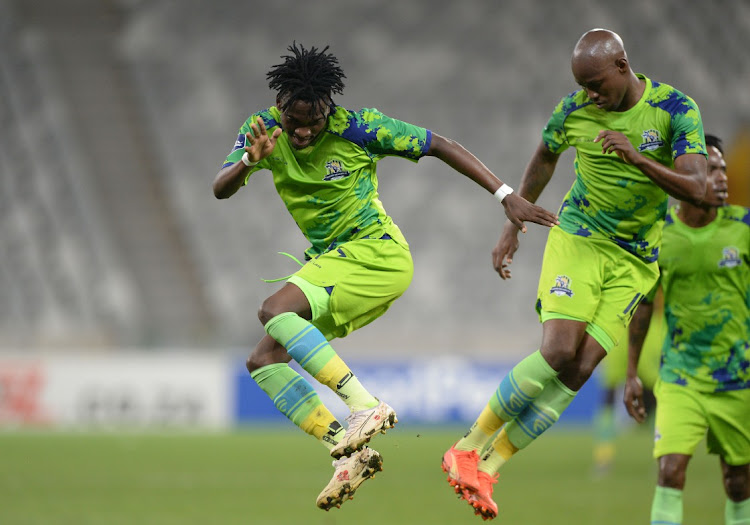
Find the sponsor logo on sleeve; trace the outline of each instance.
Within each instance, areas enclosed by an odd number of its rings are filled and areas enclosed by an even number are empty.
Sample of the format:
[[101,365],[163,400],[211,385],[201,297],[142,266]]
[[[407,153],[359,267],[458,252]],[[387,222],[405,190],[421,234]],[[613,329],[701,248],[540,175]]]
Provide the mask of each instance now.
[[235,143],[233,147],[232,152],[245,147],[245,142],[246,138],[244,134],[239,134]]

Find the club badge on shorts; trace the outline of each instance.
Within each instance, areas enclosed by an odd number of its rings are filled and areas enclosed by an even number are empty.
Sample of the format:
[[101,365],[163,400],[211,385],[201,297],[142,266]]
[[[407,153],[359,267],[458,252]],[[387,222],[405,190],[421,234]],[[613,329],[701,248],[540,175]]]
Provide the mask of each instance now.
[[554,294],[558,296],[566,295],[569,297],[573,297],[573,292],[570,287],[571,280],[568,276],[562,275],[558,275],[555,280],[555,284],[550,290],[550,294]]

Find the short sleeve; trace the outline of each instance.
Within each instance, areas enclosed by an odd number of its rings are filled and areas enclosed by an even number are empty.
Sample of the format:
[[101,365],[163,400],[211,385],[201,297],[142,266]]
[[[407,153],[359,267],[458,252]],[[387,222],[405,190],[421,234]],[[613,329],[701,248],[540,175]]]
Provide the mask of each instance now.
[[707,155],[707,150],[705,144],[704,130],[699,109],[696,103],[689,97],[682,95],[679,102],[671,113],[672,137],[672,156],[673,160],[684,154],[698,154]]
[[417,161],[428,152],[432,138],[432,134],[430,130],[389,117],[385,115],[376,109],[363,109],[355,114],[355,125],[350,128],[350,132],[355,131],[360,134],[360,144],[372,157],[398,156]]
[[566,150],[569,146],[564,129],[564,125],[565,119],[568,113],[566,101],[570,97],[566,97],[556,106],[551,116],[542,133],[542,138],[548,150],[553,153],[559,154]]

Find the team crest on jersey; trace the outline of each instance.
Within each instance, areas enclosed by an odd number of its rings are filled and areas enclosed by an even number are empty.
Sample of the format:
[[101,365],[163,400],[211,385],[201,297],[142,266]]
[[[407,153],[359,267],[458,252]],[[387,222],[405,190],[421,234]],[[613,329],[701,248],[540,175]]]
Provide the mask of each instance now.
[[661,138],[658,130],[653,129],[649,129],[642,133],[643,142],[638,148],[639,152],[648,151],[652,151],[657,149],[664,145],[664,142]]
[[566,295],[572,298],[573,292],[570,287],[571,281],[569,277],[564,275],[558,275],[555,280],[555,285],[550,289],[550,293],[559,296]]
[[349,176],[350,172],[343,169],[342,162],[339,160],[333,159],[328,161],[325,165],[327,173],[322,180],[327,181],[332,181],[341,179]]
[[718,263],[719,267],[724,268],[731,268],[739,266],[742,264],[742,260],[740,256],[739,250],[735,247],[725,247],[722,251],[722,259]]

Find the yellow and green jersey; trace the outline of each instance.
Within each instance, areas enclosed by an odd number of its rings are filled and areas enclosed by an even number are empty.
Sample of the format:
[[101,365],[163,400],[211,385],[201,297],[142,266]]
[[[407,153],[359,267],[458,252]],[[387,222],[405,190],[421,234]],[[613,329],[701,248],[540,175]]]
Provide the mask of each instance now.
[[559,212],[560,226],[565,232],[587,237],[591,236],[610,239],[623,248],[648,262],[657,261],[661,240],[661,231],[668,204],[668,195],[638,169],[626,163],[613,153],[603,155],[601,142],[593,142],[601,130],[613,130],[625,134],[638,152],[666,166],[673,167],[674,159],[683,154],[706,154],[704,132],[698,107],[693,100],[669,85],[658,83],[638,74],[646,83],[643,95],[636,105],[624,112],[603,111],[595,106],[582,89],[563,98],[556,108],[543,132],[543,139],[549,151],[559,154],[571,146],[577,150],[574,165],[576,179],[564,199]]
[[[356,112],[337,106],[332,109],[325,129],[313,144],[301,150],[294,149],[289,142],[287,134],[282,133],[272,154],[251,169],[245,181],[256,171],[267,169],[272,172],[276,190],[298,226],[311,245],[305,252],[308,259],[327,251],[348,240],[387,235],[406,246],[406,242],[398,228],[387,214],[378,197],[377,162],[387,156],[399,156],[416,162],[428,152],[432,136],[429,130],[391,118],[374,109],[363,109]],[[280,112],[276,106],[250,116],[240,129],[236,143],[226,159],[224,167],[240,160],[244,152],[245,135],[258,117],[262,118],[269,134],[280,126]]]
[[702,392],[716,392],[750,388],[750,210],[735,205],[719,208],[717,218],[705,227],[695,228],[687,226],[679,219],[675,207],[668,212],[663,232],[663,246],[659,261],[661,273],[660,280],[664,292],[665,316],[667,332],[662,351],[660,377],[663,381],[687,386]]

